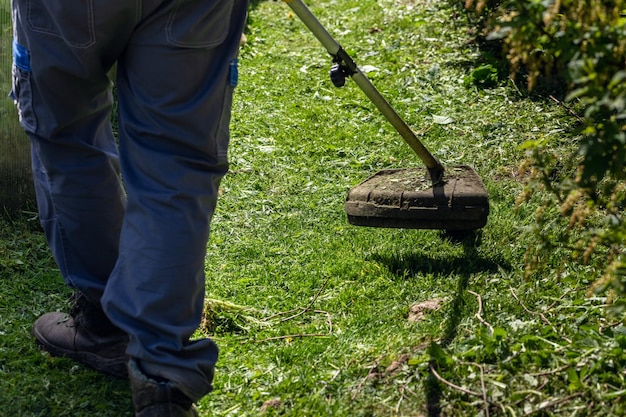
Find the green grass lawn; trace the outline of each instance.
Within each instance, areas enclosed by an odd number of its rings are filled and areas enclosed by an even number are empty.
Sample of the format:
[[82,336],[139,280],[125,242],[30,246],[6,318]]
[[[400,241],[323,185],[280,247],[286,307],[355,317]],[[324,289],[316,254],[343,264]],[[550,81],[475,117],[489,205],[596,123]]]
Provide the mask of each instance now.
[[[567,111],[550,101],[525,96],[507,79],[490,88],[478,88],[465,79],[481,62],[481,53],[471,41],[464,19],[436,1],[319,0],[311,8],[350,53],[384,95],[444,165],[471,164],[481,176],[490,194],[491,215],[485,229],[458,239],[437,231],[359,228],[346,223],[343,205],[348,189],[382,168],[421,167],[421,162],[352,82],[336,90],[329,81],[330,57],[282,2],[264,1],[253,4],[240,61],[240,84],[236,93],[232,126],[231,171],[224,179],[207,254],[207,321],[199,333],[211,335],[222,349],[213,392],[199,403],[201,416],[572,416],[623,415],[626,329],[604,312],[605,299],[587,297],[590,283],[598,278],[594,265],[562,264],[563,253],[553,252],[553,269],[537,279],[524,279],[524,252],[535,243],[531,230],[538,197],[516,209],[516,199],[524,187],[517,168],[524,156],[520,147],[526,140],[564,136],[572,122]],[[37,350],[30,332],[32,322],[45,311],[66,309],[69,292],[63,285],[32,214],[2,219],[0,246],[0,414],[10,416],[132,416],[129,383],[105,377],[65,359],[53,358]]]

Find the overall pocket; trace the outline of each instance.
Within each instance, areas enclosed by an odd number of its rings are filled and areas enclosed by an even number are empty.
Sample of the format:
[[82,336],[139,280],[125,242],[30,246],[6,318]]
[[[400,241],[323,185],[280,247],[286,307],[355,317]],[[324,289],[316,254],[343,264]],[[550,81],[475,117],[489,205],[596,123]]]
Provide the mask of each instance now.
[[201,48],[214,47],[222,43],[228,35],[233,7],[233,1],[208,0],[177,0],[173,10],[170,14],[166,27],[166,35],[167,41],[176,46],[191,48]]
[[14,39],[13,44],[12,88],[10,96],[15,102],[17,108],[20,123],[25,130],[29,132],[36,132],[37,120],[33,107],[32,102],[31,70],[30,65],[30,55],[28,49],[19,44]]
[[91,46],[96,42],[95,30],[93,0],[56,0],[52,1],[36,0],[28,0],[27,18],[28,24],[33,31],[61,38],[70,46],[78,48],[86,48]]

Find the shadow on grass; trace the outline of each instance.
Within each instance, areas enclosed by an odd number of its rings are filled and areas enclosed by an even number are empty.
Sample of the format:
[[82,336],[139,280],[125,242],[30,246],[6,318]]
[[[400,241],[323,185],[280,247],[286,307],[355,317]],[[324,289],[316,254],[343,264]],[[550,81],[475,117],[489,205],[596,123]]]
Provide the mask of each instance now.
[[[258,8],[261,3],[269,1],[270,0],[250,0],[248,6],[248,14],[246,24],[244,28],[244,33],[248,33],[248,29],[251,25],[251,24],[254,20],[255,16],[250,14],[250,12],[251,12]],[[277,0],[273,0],[271,1],[275,1]]]
[[249,3],[249,9],[253,9],[257,8],[260,3],[268,0],[250,0]]
[[78,367],[71,362],[62,362],[50,368],[44,367],[38,374],[31,370],[19,380],[7,381],[11,386],[11,392],[20,392],[21,394],[8,403],[3,404],[4,415],[41,417],[64,416],[129,417],[134,416],[129,381],[119,380],[97,374],[95,372]]
[[411,277],[421,274],[434,273],[440,275],[450,275],[455,274],[468,279],[471,274],[482,273],[493,273],[501,269],[507,270],[511,267],[505,260],[492,257],[486,257],[479,254],[478,249],[481,243],[482,235],[478,232],[465,235],[455,235],[442,233],[442,239],[461,245],[464,251],[463,255],[453,258],[437,258],[426,253],[401,254],[371,254],[371,259],[384,265],[394,274]]
[[[471,276],[478,273],[494,273],[500,270],[510,270],[510,264],[502,259],[497,259],[481,256],[478,251],[482,236],[480,232],[463,235],[442,234],[442,238],[463,246],[463,252],[462,256],[450,259],[438,259],[423,253],[417,253],[408,256],[375,254],[371,257],[385,266],[392,272],[402,276],[413,276],[426,273],[436,273],[442,275],[454,275],[458,276],[457,284],[447,316],[447,325],[438,343],[441,348],[448,346],[457,336],[458,326],[463,316],[464,299]],[[439,417],[441,413],[441,406],[442,384],[432,372],[428,372],[424,381],[424,389],[427,402],[426,406],[429,417]],[[437,359],[431,356],[430,367],[437,369]]]

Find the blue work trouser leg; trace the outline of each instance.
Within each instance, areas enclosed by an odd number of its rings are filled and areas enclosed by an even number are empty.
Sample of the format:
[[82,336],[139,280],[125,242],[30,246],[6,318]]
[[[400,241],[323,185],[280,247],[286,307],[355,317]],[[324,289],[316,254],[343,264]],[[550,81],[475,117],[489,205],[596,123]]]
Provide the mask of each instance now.
[[[247,1],[222,2],[217,11],[211,10],[211,2],[183,2],[171,21],[171,14],[155,15],[138,27],[135,36],[118,63],[118,89],[120,112],[120,153],[122,170],[128,194],[128,202],[121,235],[119,257],[104,295],[104,307],[110,318],[131,335],[127,353],[139,360],[145,372],[175,381],[190,398],[197,399],[209,391],[218,350],[208,338],[191,342],[190,337],[200,323],[204,297],[204,263],[210,218],[215,208],[219,181],[227,170],[227,152],[231,102],[235,75],[232,63],[237,51],[246,12]],[[208,30],[187,30],[195,19],[205,19]],[[155,40],[166,22],[166,46]]]
[[[100,299],[109,318],[130,335],[127,353],[138,360],[146,373],[170,379],[194,401],[210,391],[218,347],[209,339],[189,340],[201,320],[204,291],[204,262],[210,219],[215,207],[219,182],[227,169],[228,130],[233,83],[232,61],[236,54],[246,12],[247,0],[214,1],[168,0],[118,1],[90,0],[79,5],[69,0],[14,0],[17,48],[16,65],[21,80],[14,87],[22,122],[32,140],[40,206],[47,214],[47,235],[57,260],[67,266],[61,270],[68,283],[83,291],[95,285],[91,299]],[[127,194],[126,204],[115,171],[116,150],[106,117],[111,104],[105,72],[118,60],[119,146],[121,172]],[[98,257],[97,250],[107,252],[106,268],[80,252]],[[76,248],[80,242],[92,242],[91,249]],[[81,261],[90,264],[90,268],[77,268]]]
[[33,174],[41,223],[55,259],[67,284],[81,291],[93,302],[99,302],[109,276],[117,259],[119,235],[122,223],[125,197],[118,173],[118,153],[110,123],[110,116],[112,104],[111,83],[106,74],[115,61],[115,55],[123,50],[124,39],[129,33],[120,32],[96,42],[94,11],[91,1],[78,5],[66,0],[51,2],[40,0],[13,0],[12,5],[15,33],[13,45],[14,58],[12,95],[17,103],[21,123],[31,140]]

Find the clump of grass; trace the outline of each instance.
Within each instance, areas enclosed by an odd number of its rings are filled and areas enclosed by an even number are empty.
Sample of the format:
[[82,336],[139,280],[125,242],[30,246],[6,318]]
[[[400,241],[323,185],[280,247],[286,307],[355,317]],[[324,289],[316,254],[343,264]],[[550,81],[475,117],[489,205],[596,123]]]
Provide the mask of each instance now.
[[238,305],[224,300],[210,299],[205,299],[205,305],[200,329],[210,335],[225,333],[231,333],[248,332],[253,327],[260,327],[267,324],[258,318],[262,313],[254,308]]

